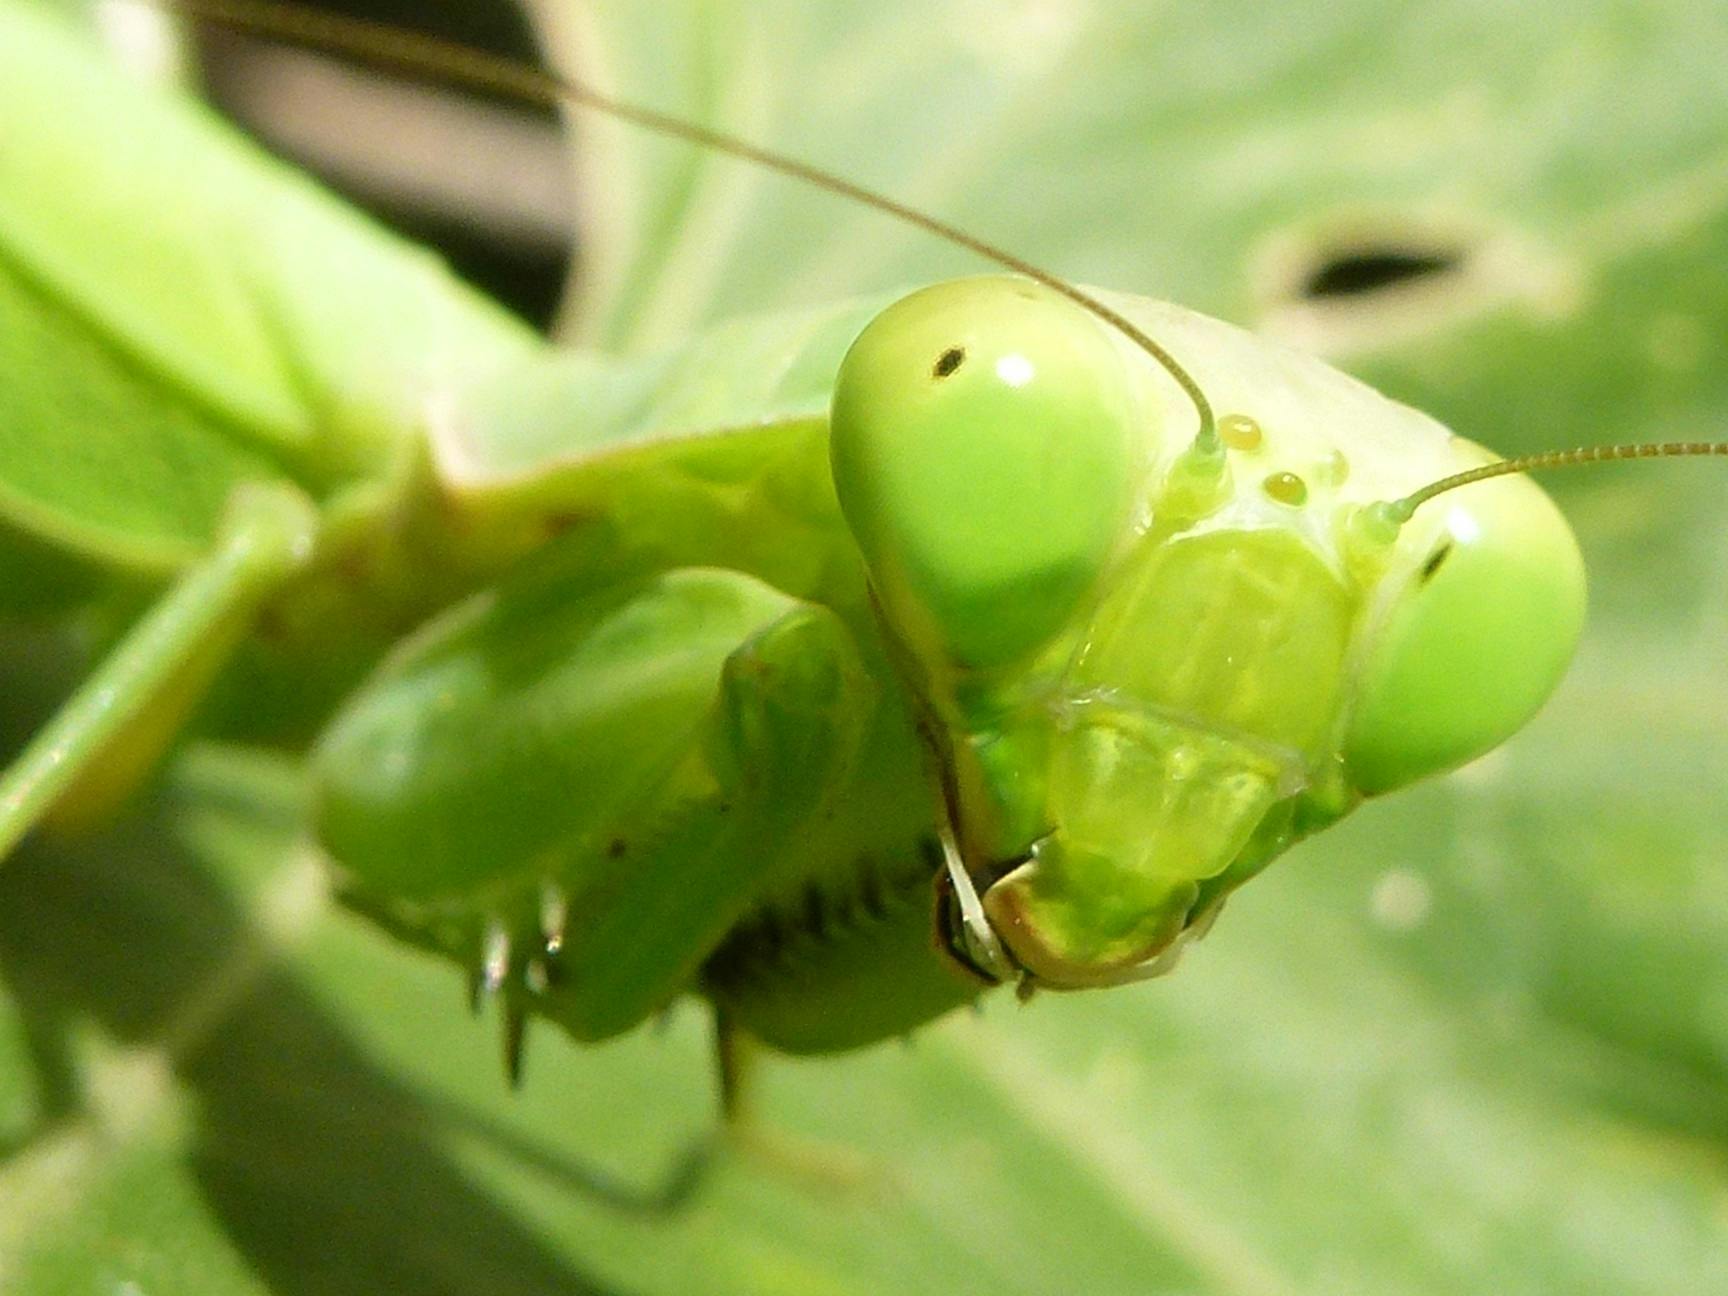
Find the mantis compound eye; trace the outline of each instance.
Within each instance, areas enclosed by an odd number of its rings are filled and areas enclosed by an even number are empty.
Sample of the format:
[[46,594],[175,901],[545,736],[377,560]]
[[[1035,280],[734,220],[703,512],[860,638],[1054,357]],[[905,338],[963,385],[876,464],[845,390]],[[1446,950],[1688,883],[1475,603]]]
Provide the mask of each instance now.
[[831,458],[841,508],[863,553],[885,612],[907,641],[963,668],[988,669],[1021,660],[1058,634],[1132,528],[1157,435],[1157,405],[1108,326],[1049,290],[1019,279],[988,276],[943,283],[906,297],[879,315],[854,343],[841,366],[833,403]]
[[1393,592],[1369,613],[1356,701],[1343,752],[1353,784],[1368,795],[1383,792],[1464,763],[1505,741],[1528,721],[1554,688],[1570,660],[1581,629],[1585,602],[1584,569],[1573,534],[1548,496],[1528,480],[1510,477],[1466,488],[1435,502],[1441,525],[1412,534],[1397,567],[1389,575]]

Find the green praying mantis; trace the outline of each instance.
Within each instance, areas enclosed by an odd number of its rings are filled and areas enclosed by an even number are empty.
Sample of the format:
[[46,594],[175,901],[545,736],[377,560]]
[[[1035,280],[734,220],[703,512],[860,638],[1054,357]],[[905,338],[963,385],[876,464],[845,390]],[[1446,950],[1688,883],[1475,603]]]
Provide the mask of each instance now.
[[[695,992],[716,1006],[726,1084],[740,1038],[794,1053],[839,1051],[903,1033],[1004,983],[1022,992],[1108,987],[1167,972],[1237,888],[1286,850],[1371,798],[1455,767],[1501,744],[1532,716],[1562,675],[1583,621],[1583,565],[1566,522],[1524,471],[1603,458],[1725,453],[1718,442],[1641,444],[1504,461],[1317,362],[1176,306],[1076,288],[997,250],[962,239],[1013,270],[802,317],[742,321],[659,355],[563,359],[430,264],[268,166],[184,106],[122,83],[38,9],[0,5],[0,111],[33,101],[77,106],[0,151],[0,540],[0,612],[147,607],[0,780],[0,852],[38,826],[68,832],[111,813],[151,771],[209,690],[237,670],[302,671],[304,699],[255,725],[309,736],[316,838],[348,903],[390,932],[469,968],[476,996],[501,1003],[511,1073],[532,1016],[605,1040]],[[197,3],[185,10],[385,59],[361,29],[311,24],[272,6]],[[408,42],[400,58],[537,99],[594,97],[544,77]],[[714,133],[653,117],[646,123],[796,173],[953,235],[934,221]],[[98,121],[127,121],[128,150],[81,148]],[[185,212],[202,181],[221,182],[227,210]],[[211,276],[210,242],[227,239],[240,274]],[[738,355],[775,355],[772,371],[741,381]]]

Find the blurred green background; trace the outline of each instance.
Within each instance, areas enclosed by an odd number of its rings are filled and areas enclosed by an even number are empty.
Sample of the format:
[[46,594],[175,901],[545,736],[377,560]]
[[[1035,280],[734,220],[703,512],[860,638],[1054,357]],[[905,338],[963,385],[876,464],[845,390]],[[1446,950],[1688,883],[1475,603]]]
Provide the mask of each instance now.
[[[464,1011],[461,970],[428,961],[329,905],[295,836],[301,792],[290,757],[194,744],[147,803],[99,838],[27,851],[0,874],[0,1289],[29,1293],[1054,1292],[1200,1295],[1728,1292],[1728,480],[1714,464],[1662,464],[1554,477],[1592,568],[1593,615],[1576,669],[1537,723],[1503,750],[1447,779],[1366,808],[1257,879],[1173,979],[1109,993],[1010,1001],[853,1057],[772,1064],[759,1098],[774,1127],[862,1154],[863,1182],[838,1192],[748,1162],[722,1165],[709,1192],[669,1221],[618,1208],[615,1188],[653,1183],[711,1118],[706,1026],[696,1009],[604,1049],[535,1034],[524,1091],[505,1090],[492,1031]],[[1066,0],[545,2],[533,16],[566,61],[623,93],[721,124],[922,206],[1080,280],[1170,299],[1294,340],[1503,452],[1603,441],[1728,435],[1728,12],[1718,3],[1187,5]],[[506,165],[457,109],[449,133],[410,143],[398,115],[377,128],[408,182],[365,165],[357,116],[337,113],[337,142],[300,141],[414,230],[442,235],[463,268],[577,340],[631,348],[673,340],[714,319],[974,271],[966,256],[825,196],[590,121],[568,135],[510,117],[526,152]],[[212,47],[214,85],[278,138],[332,93],[259,99],[233,43]],[[14,743],[65,685],[40,668],[8,673],[3,735]],[[9,631],[10,660],[52,661],[53,630]],[[461,5],[462,35],[519,42],[520,30]],[[568,296],[553,292],[569,210],[582,222]],[[42,1093],[80,1094],[77,1116],[38,1132]]]

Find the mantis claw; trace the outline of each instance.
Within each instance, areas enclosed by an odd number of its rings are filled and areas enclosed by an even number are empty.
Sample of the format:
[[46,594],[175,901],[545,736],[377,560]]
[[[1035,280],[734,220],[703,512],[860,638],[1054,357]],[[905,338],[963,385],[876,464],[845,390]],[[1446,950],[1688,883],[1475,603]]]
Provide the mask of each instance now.
[[524,1063],[527,1023],[527,1015],[524,1009],[516,1005],[511,1005],[505,1008],[502,1041],[504,1062],[507,1079],[512,1090],[520,1090],[524,1075]]
[[1013,980],[1020,972],[1003,947],[984,910],[981,900],[962,859],[950,824],[945,821],[939,825],[938,834],[945,870],[961,914],[961,926],[957,936],[964,947],[960,952],[981,972],[998,982]]
[[488,925],[485,933],[480,974],[483,993],[487,998],[496,995],[504,985],[510,966],[511,944],[509,933],[502,921],[494,919]]
[[485,984],[481,969],[477,967],[468,968],[467,985],[467,994],[469,1009],[471,1016],[478,1018],[482,1011],[485,1000]]
[[537,958],[529,961],[524,968],[523,983],[529,992],[537,996],[547,993],[552,983],[552,978],[548,963]]
[[542,890],[540,910],[540,927],[545,955],[555,959],[562,951],[565,940],[568,917],[568,900],[561,888],[549,883]]

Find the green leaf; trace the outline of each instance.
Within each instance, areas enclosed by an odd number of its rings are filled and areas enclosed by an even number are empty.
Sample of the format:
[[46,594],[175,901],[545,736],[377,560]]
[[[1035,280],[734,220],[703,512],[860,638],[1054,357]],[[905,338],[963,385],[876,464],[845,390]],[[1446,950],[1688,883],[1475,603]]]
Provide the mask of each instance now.
[[442,266],[321,194],[303,178],[267,161],[206,115],[128,81],[82,46],[68,25],[33,2],[6,0],[0,11],[0,291],[0,520],[92,557],[158,571],[183,563],[207,542],[228,493],[239,480],[290,477],[320,496],[379,473],[423,419],[431,397],[530,349],[527,331],[458,284]]
[[[1451,778],[1368,807],[1257,878],[1172,979],[1128,990],[1010,1002],[853,1057],[770,1065],[759,1100],[772,1128],[863,1155],[871,1173],[847,1193],[753,1162],[727,1164],[687,1213],[663,1222],[603,1204],[600,1184],[650,1185],[710,1119],[705,1041],[696,1013],[598,1050],[536,1033],[522,1095],[504,1092],[491,1028],[460,1009],[462,975],[327,907],[295,846],[300,790],[292,767],[230,750],[199,751],[148,808],[103,839],[36,850],[0,871],[0,1129],[24,1146],[0,1166],[0,1285],[24,1292],[106,1289],[321,1292],[913,1292],[1661,1294],[1728,1290],[1728,961],[1728,664],[1722,475],[1714,465],[1661,465],[1555,478],[1593,567],[1595,612],[1577,668],[1542,718],[1504,750]],[[1291,9],[1080,5],[710,4],[599,8],[585,52],[619,91],[713,104],[716,118],[912,200],[1069,273],[1307,337],[1383,387],[1503,450],[1649,436],[1728,435],[1727,102],[1716,90],[1728,35],[1712,6],[1619,3],[1492,10],[1455,3]],[[734,310],[806,304],[976,268],[968,259],[823,196],[590,129],[596,148],[630,148],[641,169],[610,176],[588,327],[615,341],[672,340]],[[1301,274],[1385,231],[1464,244],[1468,273],[1392,299],[1293,300]],[[36,1079],[61,1075],[92,1090],[61,1124],[31,1139]],[[7,661],[8,711],[21,716],[63,647]]]

